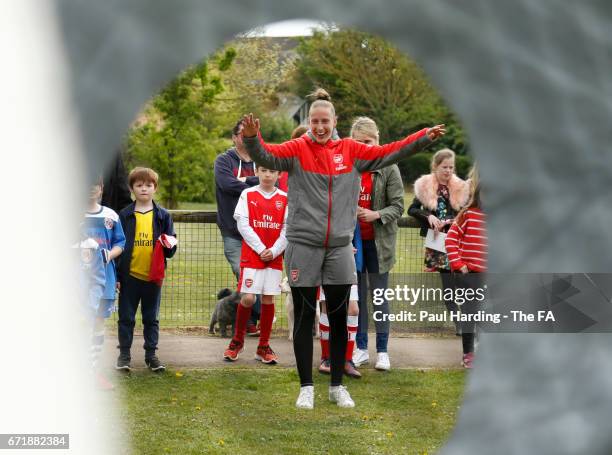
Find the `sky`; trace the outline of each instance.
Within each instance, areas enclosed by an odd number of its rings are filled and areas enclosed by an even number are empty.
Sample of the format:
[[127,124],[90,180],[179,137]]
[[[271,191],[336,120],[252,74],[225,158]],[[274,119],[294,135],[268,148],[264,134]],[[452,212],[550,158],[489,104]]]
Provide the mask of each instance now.
[[251,36],[283,37],[296,36],[308,36],[312,35],[312,28],[322,28],[322,23],[316,21],[305,19],[296,19],[294,20],[290,20],[271,23],[245,33],[246,35]]

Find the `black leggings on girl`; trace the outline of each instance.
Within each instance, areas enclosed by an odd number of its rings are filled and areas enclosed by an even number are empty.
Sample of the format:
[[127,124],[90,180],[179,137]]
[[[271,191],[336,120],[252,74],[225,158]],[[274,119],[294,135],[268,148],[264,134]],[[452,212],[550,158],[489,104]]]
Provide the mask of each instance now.
[[[444,290],[449,289],[453,289],[453,296],[459,289],[465,296],[465,289],[477,290],[483,286],[483,274],[470,272],[471,273],[465,274],[459,272],[445,273],[441,273],[442,281]],[[476,327],[476,323],[471,320],[466,318],[464,321],[455,323],[458,333],[461,332],[462,340],[463,353],[466,354],[474,351],[474,342]],[[444,300],[448,310],[455,312],[460,311],[463,316],[475,314],[482,309],[482,304],[477,300],[464,298],[460,305],[457,305],[454,300]]]
[[[312,374],[313,348],[313,337],[312,330],[315,316],[317,287],[291,287],[295,319],[293,338],[294,350],[301,386],[313,385]],[[347,325],[347,314],[350,291],[350,285],[323,285],[325,294],[330,330],[330,346],[331,386],[341,385],[344,368],[346,348],[348,338]]]

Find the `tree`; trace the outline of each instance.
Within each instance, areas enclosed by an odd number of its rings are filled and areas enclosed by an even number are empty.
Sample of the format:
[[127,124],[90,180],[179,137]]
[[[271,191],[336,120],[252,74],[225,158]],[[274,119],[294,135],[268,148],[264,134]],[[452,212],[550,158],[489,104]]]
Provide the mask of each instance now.
[[129,131],[127,159],[131,165],[146,165],[156,170],[160,176],[160,191],[164,205],[169,208],[176,208],[179,201],[210,201],[214,199],[214,177],[212,165],[218,152],[228,146],[228,141],[222,138],[222,132],[206,115],[207,111],[218,102],[217,98],[225,90],[219,74],[229,70],[236,55],[234,49],[228,49],[214,61],[216,75],[212,74],[206,61],[188,68],[166,86],[147,106],[140,120],[135,123]]
[[341,136],[348,136],[352,120],[358,116],[365,115],[374,119],[378,124],[382,143],[398,139],[426,125],[446,123],[449,131],[442,146],[453,146],[457,153],[465,153],[467,147],[463,131],[454,116],[428,81],[420,67],[388,42],[381,38],[367,33],[348,29],[330,30],[315,33],[311,38],[303,38],[297,49],[299,57],[295,65],[293,88],[303,98],[316,87],[322,87],[329,92],[335,105],[338,118],[338,129]]
[[176,208],[181,201],[214,202],[214,175],[213,164],[216,156],[230,146],[230,132],[239,117],[248,112],[255,112],[262,118],[263,126],[262,132],[268,141],[274,142],[288,139],[294,126],[291,120],[275,113],[278,103],[277,94],[292,67],[291,59],[284,58],[279,45],[265,38],[241,38],[231,42],[204,61],[185,70],[149,102],[128,133],[127,162],[131,165],[144,165],[154,168],[160,175],[160,193],[165,207]]
[[236,56],[231,67],[226,72],[212,71],[218,75],[225,89],[222,95],[218,97],[218,103],[209,107],[210,118],[214,118],[219,124],[224,123],[228,132],[241,115],[251,112],[256,113],[262,121],[262,133],[268,142],[280,142],[288,139],[294,126],[293,121],[278,113],[279,101],[278,94],[285,89],[285,84],[293,70],[293,59],[284,52],[279,42],[269,38],[255,37],[242,37],[230,42],[210,60],[216,62],[225,52],[234,51]]

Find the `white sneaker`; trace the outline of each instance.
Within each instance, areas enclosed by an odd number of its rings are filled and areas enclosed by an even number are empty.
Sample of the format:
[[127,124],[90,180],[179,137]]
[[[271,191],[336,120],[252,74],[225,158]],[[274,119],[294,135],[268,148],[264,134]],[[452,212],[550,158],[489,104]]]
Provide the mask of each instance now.
[[369,354],[367,350],[363,350],[356,348],[354,350],[352,359],[355,366],[356,367],[367,364],[369,361]]
[[390,362],[389,358],[388,353],[384,352],[381,352],[377,354],[377,361],[375,365],[375,369],[383,371],[388,371],[390,368]]
[[356,406],[350,395],[348,391],[344,386],[340,385],[341,386],[329,386],[329,400],[336,403],[339,407],[346,408],[352,408]]
[[304,386],[300,388],[300,392],[298,397],[296,401],[296,407],[302,409],[314,409],[314,386]]

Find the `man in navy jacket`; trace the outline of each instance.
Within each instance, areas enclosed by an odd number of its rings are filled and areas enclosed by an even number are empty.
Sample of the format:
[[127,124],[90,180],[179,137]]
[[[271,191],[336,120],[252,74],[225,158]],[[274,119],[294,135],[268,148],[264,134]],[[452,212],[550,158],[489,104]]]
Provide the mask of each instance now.
[[[236,124],[232,130],[232,139],[234,146],[216,158],[214,166],[217,208],[217,221],[223,241],[224,254],[237,281],[240,273],[240,258],[242,243],[242,238],[237,228],[236,222],[233,216],[239,197],[243,190],[259,184],[259,180],[255,175],[255,164],[251,159],[242,142],[242,118]],[[255,325],[259,311],[259,299],[253,308],[252,317],[247,331],[250,335],[256,333]]]

